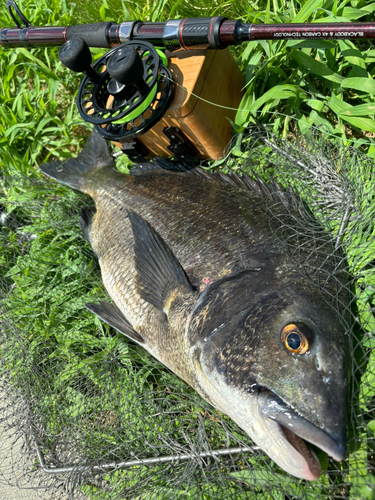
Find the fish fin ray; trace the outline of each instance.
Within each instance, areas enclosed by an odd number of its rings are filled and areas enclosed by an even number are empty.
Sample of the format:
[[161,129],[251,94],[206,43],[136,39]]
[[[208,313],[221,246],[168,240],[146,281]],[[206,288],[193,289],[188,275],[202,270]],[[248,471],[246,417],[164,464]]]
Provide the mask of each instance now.
[[137,291],[143,299],[162,311],[166,302],[174,289],[182,286],[189,291],[193,290],[180,263],[171,250],[158,233],[140,216],[135,212],[128,210],[129,218],[132,226],[135,244],[134,252],[135,256],[135,266],[137,271],[136,284]]
[[81,229],[86,240],[90,243],[90,235],[89,237],[90,228],[94,214],[96,213],[96,209],[93,207],[82,207],[80,213],[80,223]]
[[108,149],[106,141],[94,130],[88,139],[83,149],[76,158],[72,158],[64,163],[56,161],[50,162],[40,165],[40,170],[49,177],[80,191],[85,191],[85,185],[84,178],[87,173],[92,170],[96,170],[100,168],[113,166],[114,164],[112,157]]
[[227,175],[220,171],[210,172],[195,165],[192,160],[187,160],[185,164],[177,161],[172,161],[162,158],[157,158],[152,161],[143,163],[132,168],[130,172],[131,175],[141,175],[147,172],[163,170],[177,172],[182,172],[189,175],[194,175],[210,181],[220,182],[226,184],[248,191],[254,192],[263,197],[277,202],[280,201],[286,202],[286,195],[276,182],[269,184],[265,182],[254,172],[250,175],[245,173],[237,174],[231,170]]
[[113,303],[103,301],[98,302],[100,303],[88,303],[84,305],[90,312],[94,313],[97,317],[105,322],[121,333],[140,344],[145,344],[145,341],[141,335],[137,332],[136,332],[132,326],[117,306]]
[[294,195],[291,191],[285,192],[277,182],[267,183],[260,178],[255,172],[251,172],[251,176],[246,173],[237,174],[231,171],[227,174],[223,174],[222,172],[206,172],[208,175],[215,176],[217,181],[218,180],[222,182],[244,190],[253,192],[264,198],[268,199],[275,202],[281,202],[285,205],[295,202],[292,199]]

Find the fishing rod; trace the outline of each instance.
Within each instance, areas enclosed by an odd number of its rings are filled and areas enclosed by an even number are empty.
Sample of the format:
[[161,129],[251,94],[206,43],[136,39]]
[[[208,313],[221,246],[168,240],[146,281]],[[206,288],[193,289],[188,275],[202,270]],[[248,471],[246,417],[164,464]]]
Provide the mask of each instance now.
[[33,27],[29,25],[0,29],[0,44],[4,47],[33,46],[31,47],[60,45],[72,38],[78,36],[84,39],[90,47],[110,48],[132,40],[147,41],[155,45],[159,45],[170,51],[180,49],[203,48],[222,49],[231,45],[237,45],[247,41],[285,39],[368,39],[375,38],[375,23],[342,23],[338,24],[328,23],[304,24],[245,24],[237,20],[229,20],[220,16],[208,18],[188,18],[163,22],[151,22],[133,21],[116,24],[112,22],[104,22],[81,25]]
[[[7,0],[6,5],[16,27],[0,29],[0,44],[3,48],[60,46],[59,59],[70,70],[84,74],[77,96],[77,107],[82,118],[93,125],[102,137],[116,143],[134,162],[155,156],[166,156],[213,158],[221,157],[232,136],[232,128],[227,118],[233,120],[244,91],[244,78],[227,47],[255,40],[269,40],[368,39],[375,38],[375,23],[265,24],[247,24],[220,16],[201,18],[188,18],[163,22],[144,22],[139,20],[119,23],[106,22],[67,26],[47,26],[33,27],[14,0]],[[108,52],[93,64],[89,47],[109,48]]]
[[151,22],[133,21],[117,24],[113,22],[106,22],[68,26],[55,26],[33,27],[22,13],[14,0],[7,0],[7,8],[17,27],[0,29],[0,44],[4,47],[16,47],[23,46],[32,47],[61,45],[74,37],[81,37],[89,47],[111,48],[130,41],[145,41],[172,51],[183,49],[209,48],[217,50],[248,41],[259,40],[292,39],[367,39],[375,38],[375,23],[370,22],[362,23],[271,24],[245,24],[237,20],[230,20],[221,16],[202,18],[188,18],[163,22]]

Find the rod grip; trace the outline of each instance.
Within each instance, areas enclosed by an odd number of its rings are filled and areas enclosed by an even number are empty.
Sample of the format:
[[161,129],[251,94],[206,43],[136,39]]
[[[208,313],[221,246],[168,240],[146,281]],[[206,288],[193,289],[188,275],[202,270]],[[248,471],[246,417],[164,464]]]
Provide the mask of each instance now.
[[115,23],[111,22],[103,22],[101,23],[95,23],[82,25],[78,25],[68,26],[66,30],[66,40],[76,37],[81,38],[86,42],[89,47],[93,47],[108,48],[112,47],[110,39],[109,33],[111,26]]

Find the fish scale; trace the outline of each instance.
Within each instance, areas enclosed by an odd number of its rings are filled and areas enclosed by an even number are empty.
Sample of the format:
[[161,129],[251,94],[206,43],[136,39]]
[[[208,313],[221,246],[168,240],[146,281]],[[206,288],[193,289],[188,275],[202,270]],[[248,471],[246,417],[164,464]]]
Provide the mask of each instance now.
[[[165,326],[162,314],[140,297],[135,286],[134,240],[130,223],[125,212],[120,220],[115,218],[121,207],[132,208],[141,207],[144,215],[151,219],[152,214],[149,204],[144,203],[143,199],[138,199],[139,195],[131,196],[127,188],[118,189],[118,185],[114,184],[112,179],[107,179],[107,184],[100,179],[97,190],[90,188],[88,192],[94,200],[96,205],[96,212],[92,220],[89,232],[90,241],[99,260],[104,285],[116,304],[137,331],[152,345],[155,337],[158,341],[150,351],[156,358],[165,357],[170,350],[167,366],[181,376],[186,382],[191,382],[191,373],[187,368],[189,360],[184,361],[184,349],[179,347],[182,340],[171,332],[165,331]],[[162,357],[157,346],[162,345],[163,355]],[[168,343],[163,339],[168,337]]]
[[[260,249],[253,243],[259,239],[254,228],[244,228],[239,217],[244,200],[241,192],[237,189],[214,182],[203,179],[199,181],[199,189],[196,189],[197,179],[193,176],[189,178],[178,172],[151,172],[142,175],[140,180],[138,176],[130,176],[125,186],[119,186],[115,179],[110,179],[100,171],[91,182],[101,187],[97,190],[91,189],[87,191],[96,201],[98,212],[103,203],[102,199],[106,200],[105,211],[113,214],[123,205],[136,211],[155,228],[173,250],[194,285],[198,286],[207,275],[212,281],[233,272],[254,267],[254,254],[262,250],[263,244]],[[247,218],[256,218],[258,214],[253,214],[251,204],[265,206],[265,201],[255,193],[247,193]],[[216,209],[215,220],[206,219],[210,204],[216,199]],[[258,227],[263,232],[269,232],[269,224],[263,213],[263,220],[259,220]],[[127,233],[123,239],[130,245],[131,235]],[[111,223],[117,238],[125,229],[116,230]],[[109,241],[106,236],[102,238],[105,245]],[[220,219],[220,225],[216,224],[216,219]],[[267,249],[270,254],[270,244]],[[131,255],[131,247],[128,253]]]

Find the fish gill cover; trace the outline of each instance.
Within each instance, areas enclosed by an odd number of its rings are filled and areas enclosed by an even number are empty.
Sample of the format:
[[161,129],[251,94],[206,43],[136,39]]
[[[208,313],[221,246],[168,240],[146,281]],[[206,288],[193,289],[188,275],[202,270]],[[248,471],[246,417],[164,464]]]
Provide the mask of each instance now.
[[[320,480],[310,482],[295,478],[281,470],[232,420],[213,408],[193,390],[137,344],[130,341],[90,313],[83,304],[107,298],[97,261],[78,224],[79,208],[93,202],[88,197],[34,175],[0,175],[0,369],[2,396],[0,404],[1,440],[11,445],[0,450],[0,482],[9,480],[23,488],[35,488],[35,498],[44,498],[42,491],[51,492],[52,498],[139,499],[284,499],[288,498],[373,499],[375,486],[375,337],[374,299],[375,289],[375,199],[373,183],[375,165],[370,158],[351,148],[338,149],[319,136],[299,138],[292,143],[275,137],[263,127],[252,127],[241,151],[236,149],[218,168],[225,174],[246,172],[260,177],[259,189],[276,193],[267,202],[271,229],[292,258],[300,263],[314,286],[319,286],[326,301],[338,311],[347,332],[350,348],[347,457],[340,462],[329,461],[324,453],[316,449],[322,468]],[[21,452],[14,452],[14,443],[20,443]],[[227,182],[237,183],[236,178],[229,174]]]

